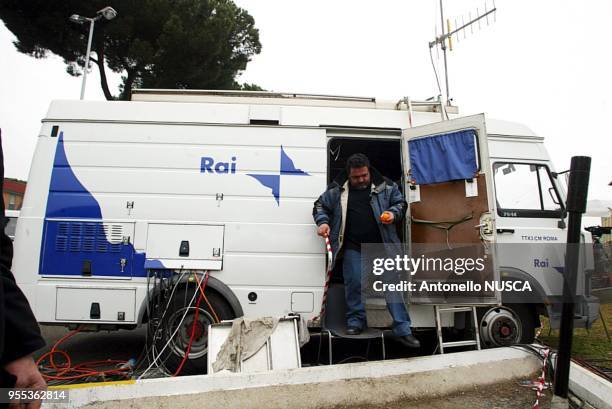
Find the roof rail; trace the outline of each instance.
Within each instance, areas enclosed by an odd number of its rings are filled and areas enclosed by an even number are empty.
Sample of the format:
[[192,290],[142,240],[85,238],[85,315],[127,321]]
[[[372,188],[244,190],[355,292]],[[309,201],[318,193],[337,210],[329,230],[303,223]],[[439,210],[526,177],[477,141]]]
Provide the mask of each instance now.
[[210,96],[243,97],[272,98],[283,98],[298,99],[319,100],[342,101],[366,102],[375,103],[377,98],[371,97],[342,96],[319,94],[295,93],[260,91],[223,90],[213,90],[161,89],[133,89],[131,95],[148,95],[146,94],[165,95]]
[[[300,93],[257,91],[225,90],[197,90],[175,89],[133,89],[132,94],[132,101],[163,102],[180,102],[241,103],[275,105],[289,105],[356,108],[407,110],[407,106],[402,106],[401,101],[396,103],[389,101],[379,101],[374,97],[363,97]],[[412,101],[412,110],[419,111],[437,112],[440,103],[435,101]]]

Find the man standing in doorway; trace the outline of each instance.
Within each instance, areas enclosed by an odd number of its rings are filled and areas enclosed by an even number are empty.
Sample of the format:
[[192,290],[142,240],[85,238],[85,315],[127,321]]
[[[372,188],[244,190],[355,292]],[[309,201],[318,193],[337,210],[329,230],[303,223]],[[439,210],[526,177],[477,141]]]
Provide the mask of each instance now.
[[[313,217],[318,227],[318,234],[323,237],[329,236],[334,256],[333,265],[339,252],[343,251],[343,272],[347,310],[347,335],[358,335],[367,327],[365,306],[362,300],[361,288],[362,278],[362,264],[361,245],[368,243],[380,243],[397,249],[401,246],[395,224],[400,222],[405,213],[406,203],[396,184],[385,178],[372,168],[367,157],[362,154],[354,154],[348,158],[346,165],[346,176],[338,182],[333,182],[314,204]],[[411,333],[411,321],[405,304],[401,296],[389,297],[385,294],[388,309],[393,319],[393,331],[399,341],[407,347],[419,348],[420,343]]]

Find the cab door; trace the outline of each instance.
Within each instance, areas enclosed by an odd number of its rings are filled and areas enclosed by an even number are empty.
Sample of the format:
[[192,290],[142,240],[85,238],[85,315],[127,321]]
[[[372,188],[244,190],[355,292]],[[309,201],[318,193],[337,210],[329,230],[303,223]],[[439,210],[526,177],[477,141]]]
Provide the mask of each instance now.
[[[503,271],[522,272],[536,280],[542,293],[548,296],[560,296],[563,292],[563,269],[565,253],[566,232],[564,219],[565,211],[560,194],[556,187],[548,163],[536,160],[499,157],[494,159],[491,165],[494,178],[497,209],[497,240],[505,250],[498,255]],[[578,293],[582,292],[583,280],[578,280]]]
[[[409,206],[406,237],[409,237],[409,252],[413,258],[422,257],[429,259],[454,260],[451,270],[439,267],[434,260],[434,268],[415,272],[411,279],[420,288],[422,282],[458,283],[472,281],[481,285],[480,291],[414,292],[411,302],[490,304],[500,302],[498,290],[484,287],[486,282],[492,283],[500,279],[493,249],[493,241],[495,237],[495,208],[484,114],[480,114],[402,130],[402,144],[405,191]],[[483,268],[462,265],[461,258],[481,261]]]

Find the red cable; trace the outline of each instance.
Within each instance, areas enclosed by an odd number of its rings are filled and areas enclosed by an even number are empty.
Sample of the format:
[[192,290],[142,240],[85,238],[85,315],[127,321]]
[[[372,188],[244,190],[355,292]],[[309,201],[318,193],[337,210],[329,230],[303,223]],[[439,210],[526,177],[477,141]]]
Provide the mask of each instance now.
[[199,306],[203,298],[204,291],[209,278],[209,274],[207,271],[205,280],[201,288],[196,275],[196,280],[200,293],[197,302],[196,302],[194,318],[189,342],[183,358],[179,366],[175,372],[172,376],[173,377],[177,376],[181,371],[184,365],[188,358],[193,342],[195,335],[195,331],[197,322],[199,315]]
[[[71,364],[71,358],[66,352],[61,350],[57,350],[57,348],[60,344],[74,335],[80,331],[82,327],[78,327],[77,329],[70,332],[58,340],[51,349],[50,351],[44,354],[36,361],[36,365],[40,365],[40,364],[45,358],[49,357],[50,365],[52,369],[58,371],[61,369],[65,370],[70,368]],[[58,354],[63,356],[67,363],[63,366],[58,367],[55,362],[53,358],[54,354]]]
[[[117,360],[95,361],[85,362],[72,366],[72,361],[69,355],[64,351],[58,349],[59,345],[82,330],[82,326],[62,337],[56,342],[49,352],[42,355],[36,362],[37,365],[41,365],[47,372],[56,371],[53,375],[44,373],[43,377],[48,380],[73,380],[95,376],[118,375],[125,377],[129,376],[131,369],[127,367],[125,368],[118,368],[103,370],[98,370],[95,366],[115,364],[125,364],[127,361]],[[63,365],[57,364],[54,359],[54,355],[61,355],[66,361]],[[46,366],[40,364],[48,357],[50,365]]]

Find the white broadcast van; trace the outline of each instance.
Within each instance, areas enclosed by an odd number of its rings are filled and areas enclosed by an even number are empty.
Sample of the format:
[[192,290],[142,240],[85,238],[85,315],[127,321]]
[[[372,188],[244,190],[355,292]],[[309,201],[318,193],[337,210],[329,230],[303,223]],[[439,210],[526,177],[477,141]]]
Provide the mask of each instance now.
[[[532,341],[540,314],[548,315],[557,326],[561,310],[555,309],[550,295],[562,294],[562,255],[541,243],[565,243],[565,191],[545,150],[543,139],[521,124],[485,119],[484,115],[460,117],[456,108],[434,101],[415,102],[407,98],[388,103],[369,98],[251,92],[160,90],[135,90],[131,101],[53,101],[43,121],[16,232],[13,271],[41,324],[103,329],[134,328],[150,321],[150,309],[166,294],[189,301],[195,273],[210,272],[205,293],[210,295],[199,316],[203,329],[209,322],[241,316],[256,317],[297,313],[310,320],[319,313],[325,283],[326,251],[312,218],[313,202],[341,172],[348,155],[363,151],[379,171],[400,186],[410,204],[401,235],[406,243],[473,243],[488,253],[494,244],[514,243],[521,246],[522,257],[505,256],[503,250],[490,259],[490,275],[495,281],[528,281],[537,297],[529,303],[509,303],[499,290],[474,300],[462,299],[455,304],[479,306],[480,334],[487,346]],[[418,159],[425,168],[432,165],[425,156],[418,158],[415,140],[434,148],[438,142],[460,144],[477,171],[465,179],[417,182],[410,172]],[[161,320],[171,329],[184,325],[184,331],[165,331],[161,336],[189,337],[194,307],[182,302],[167,305]],[[589,326],[597,318],[598,300],[590,296],[589,275],[579,277],[576,325]],[[434,305],[449,304],[448,300],[421,301],[417,298],[409,300],[413,328],[436,328]],[[369,325],[385,327],[391,323],[385,310],[376,304],[368,305]],[[206,337],[198,337],[189,357],[206,356]],[[462,326],[460,317],[446,316],[443,326]],[[442,156],[428,172],[448,165]],[[178,342],[174,351],[178,357],[185,355]],[[164,287],[169,278],[181,285]]]

